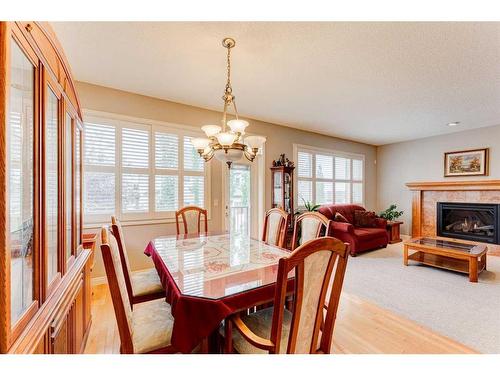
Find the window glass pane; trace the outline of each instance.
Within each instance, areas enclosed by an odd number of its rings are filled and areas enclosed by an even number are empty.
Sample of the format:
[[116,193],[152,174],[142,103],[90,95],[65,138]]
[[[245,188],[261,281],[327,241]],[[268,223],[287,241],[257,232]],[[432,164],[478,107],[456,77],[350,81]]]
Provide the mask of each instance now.
[[353,159],[352,162],[352,179],[355,180],[361,181],[363,178],[363,160],[355,159]]
[[128,128],[122,128],[122,167],[141,168],[149,168],[149,132],[145,130],[132,129]]
[[70,258],[73,252],[72,224],[73,212],[72,202],[73,198],[73,194],[72,190],[73,186],[72,163],[73,163],[72,156],[72,138],[73,134],[72,123],[72,117],[66,112],[65,121],[65,201],[66,205],[65,210],[65,238],[66,260]]
[[332,179],[333,177],[333,158],[332,156],[324,155],[316,155],[316,178],[321,178]]
[[349,203],[350,201],[349,193],[350,189],[350,183],[336,182],[335,185],[335,203]]
[[352,203],[356,203],[359,204],[363,203],[363,184],[361,183],[353,183],[352,186]]
[[84,204],[85,214],[113,214],[115,211],[115,173],[97,172],[86,171],[84,181],[85,185],[84,194]]
[[21,316],[31,304],[34,298],[33,293],[34,285],[33,250],[34,232],[33,228],[34,180],[34,162],[33,158],[34,126],[33,108],[34,98],[34,68],[30,62],[15,42],[11,39],[10,72],[8,124],[8,150],[7,154],[9,170],[8,180],[9,188],[8,202],[9,206],[9,244],[11,260],[10,271],[11,327],[17,323]]
[[149,210],[149,176],[145,174],[122,174],[122,212],[145,212]]
[[332,203],[333,199],[333,183],[331,182],[316,182],[316,204],[323,204]]
[[311,181],[303,180],[299,180],[298,183],[298,197],[299,199],[298,206],[302,206],[304,205],[304,201],[307,202],[312,202],[312,183]]
[[199,155],[197,151],[194,147],[191,142],[192,137],[184,136],[184,169],[192,171],[204,171],[204,162],[203,158]]
[[115,166],[115,126],[102,125],[91,123],[85,123],[85,162],[88,164],[106,166]]
[[81,244],[81,224],[80,220],[81,214],[81,209],[80,205],[81,193],[80,189],[81,183],[81,134],[80,130],[75,127],[75,145],[74,149],[75,155],[75,187],[74,191],[75,197],[75,205],[76,227],[76,242],[77,246]]
[[195,205],[200,207],[204,207],[204,176],[184,176],[184,205]]
[[348,180],[350,179],[350,159],[348,158],[339,157],[335,157],[335,179]]
[[156,168],[161,168],[178,169],[178,137],[176,134],[172,134],[157,132],[155,132],[155,162]]
[[46,105],[46,120],[44,132],[45,158],[45,214],[46,236],[45,243],[47,247],[47,281],[51,283],[58,271],[58,203],[59,199],[58,192],[58,98],[49,87],[47,90],[48,95]]
[[168,175],[155,175],[155,194],[156,204],[155,202],[156,211],[176,211],[178,208],[178,176]]
[[298,169],[298,176],[301,177],[306,177],[311,178],[312,176],[312,155],[311,153],[303,152],[298,152],[298,161],[297,165]]

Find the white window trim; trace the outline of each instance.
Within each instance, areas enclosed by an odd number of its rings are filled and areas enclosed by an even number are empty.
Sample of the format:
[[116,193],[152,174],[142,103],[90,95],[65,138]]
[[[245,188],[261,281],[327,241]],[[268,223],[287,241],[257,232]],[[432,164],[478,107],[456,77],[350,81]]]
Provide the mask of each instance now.
[[[298,170],[294,182],[294,199],[298,208],[303,208],[298,196],[298,180],[304,180],[311,181],[311,194],[314,200],[316,196],[316,187],[314,181],[319,181],[350,182],[350,197],[352,200],[352,182],[362,182],[362,203],[357,203],[365,207],[366,187],[366,180],[365,175],[366,166],[365,155],[361,154],[316,147],[314,146],[293,143],[293,156],[296,168],[298,168],[298,151],[308,151],[313,153],[311,168],[312,173],[312,177],[298,177]],[[352,159],[362,160],[362,180],[353,180],[352,178],[348,180],[336,179],[335,178],[331,179],[315,178],[315,172],[316,164],[314,154],[323,154],[333,156],[345,157],[351,159],[351,178],[352,176]],[[335,175],[335,164],[333,172]],[[334,200],[334,196],[332,204],[335,204]],[[335,188],[333,192],[335,196]]]
[[[204,204],[208,211],[208,220],[211,221],[211,170],[210,163],[205,164],[204,172],[192,171],[184,171],[183,166],[184,160],[183,155],[184,149],[183,136],[199,137],[204,135],[199,128],[191,126],[171,123],[94,110],[83,109],[84,122],[91,122],[99,124],[115,126],[116,132],[115,155],[115,166],[111,167],[84,165],[83,178],[86,170],[104,171],[106,169],[115,174],[115,214],[124,226],[145,225],[150,225],[166,223],[175,223],[175,212],[155,212],[155,175],[179,175],[178,189],[179,209],[185,204],[180,199],[183,195],[183,182],[184,176],[204,176]],[[124,171],[132,173],[147,173],[149,177],[149,211],[144,213],[121,213],[121,179],[118,175]],[[122,167],[120,171],[117,165],[121,165],[121,137],[122,127],[151,130],[149,142],[149,168],[134,168]],[[153,150],[155,146],[154,131],[160,131],[179,135],[179,164],[177,170],[161,169],[156,169]],[[92,229],[109,224],[111,214],[86,215],[84,210],[84,229]]]

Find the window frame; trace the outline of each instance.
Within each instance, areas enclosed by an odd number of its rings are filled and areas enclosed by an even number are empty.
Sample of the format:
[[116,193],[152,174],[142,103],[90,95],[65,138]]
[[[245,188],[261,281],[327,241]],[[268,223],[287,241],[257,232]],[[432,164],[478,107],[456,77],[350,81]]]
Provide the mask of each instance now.
[[[114,173],[115,183],[115,213],[97,214],[89,214],[84,212],[84,229],[96,228],[108,223],[111,215],[115,215],[124,225],[134,225],[168,223],[175,223],[175,211],[156,211],[155,180],[155,175],[171,175],[178,176],[178,209],[182,208],[184,197],[183,193],[184,185],[184,176],[204,176],[204,207],[208,208],[211,201],[211,172],[210,163],[204,163],[204,171],[184,171],[184,136],[193,137],[203,136],[202,130],[189,126],[159,121],[84,109],[84,124],[88,122],[102,125],[115,126],[115,166],[99,166],[85,163],[84,179],[86,172],[107,172]],[[149,130],[149,161],[148,168],[123,167],[122,162],[122,128]],[[122,174],[148,174],[148,212],[122,212]],[[177,169],[169,168],[156,168],[155,157],[156,147],[155,132],[178,135],[178,162]],[[208,220],[211,218],[209,209]],[[85,150],[83,154],[85,159]]]
[[[340,151],[332,149],[321,148],[313,146],[298,144],[293,144],[293,156],[297,170],[297,174],[294,180],[294,193],[298,208],[305,208],[301,200],[299,200],[299,193],[298,189],[299,181],[311,181],[311,198],[313,203],[316,204],[316,182],[331,182],[333,185],[332,200],[331,204],[335,204],[335,183],[350,183],[349,196],[349,200],[346,204],[358,204],[362,206],[365,206],[366,174],[366,169],[365,154],[360,154]],[[316,177],[316,155],[322,155],[331,156],[333,159],[333,174],[332,178],[320,178]],[[350,159],[350,179],[335,179],[335,157],[341,157]],[[311,177],[300,177],[298,171],[298,152],[304,152],[312,154],[311,167]],[[362,180],[357,180],[353,179],[353,159],[362,161]],[[362,201],[354,203],[352,202],[353,192],[353,183],[362,183]],[[326,205],[331,203],[322,203]]]

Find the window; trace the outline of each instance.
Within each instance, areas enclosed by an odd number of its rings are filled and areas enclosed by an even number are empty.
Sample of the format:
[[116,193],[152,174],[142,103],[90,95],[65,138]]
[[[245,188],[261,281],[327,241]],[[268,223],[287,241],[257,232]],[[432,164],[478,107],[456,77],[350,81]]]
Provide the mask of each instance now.
[[364,156],[362,155],[349,154],[300,146],[295,145],[294,152],[297,168],[297,187],[298,207],[303,206],[305,201],[317,204],[340,203],[354,203],[363,204],[364,200],[363,192]]
[[105,118],[91,118],[87,116],[89,121],[85,123],[85,174],[84,185],[85,218],[87,223],[109,222],[111,214],[122,220],[145,220],[174,218],[173,212],[188,204],[204,207],[207,200],[205,189],[208,185],[205,168],[205,163],[191,144],[191,138],[199,135],[181,128],[160,124],[148,124],[141,121],[132,122]]

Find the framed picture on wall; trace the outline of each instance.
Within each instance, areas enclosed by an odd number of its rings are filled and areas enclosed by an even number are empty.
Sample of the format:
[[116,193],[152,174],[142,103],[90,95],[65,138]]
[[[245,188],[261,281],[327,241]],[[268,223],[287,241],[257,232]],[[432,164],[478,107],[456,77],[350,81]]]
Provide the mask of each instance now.
[[482,148],[484,149],[466,150],[462,151],[446,152],[444,155],[444,177],[465,176],[484,176],[488,175],[489,163],[489,148]]

